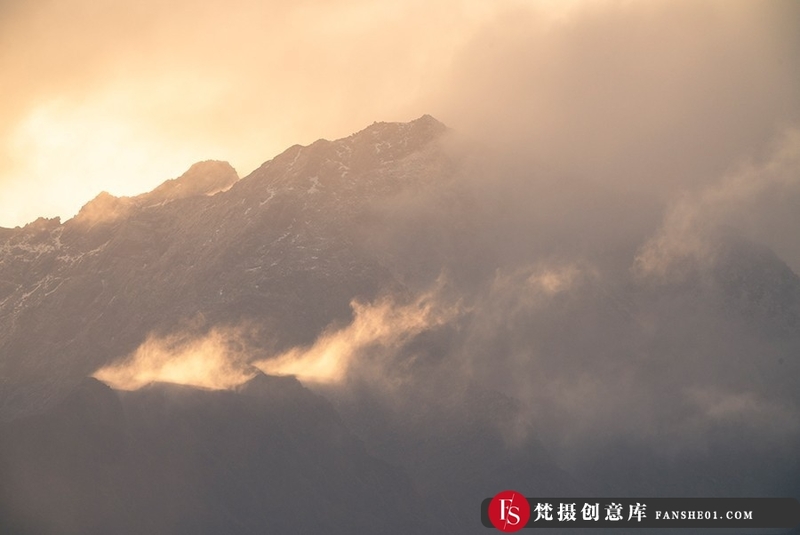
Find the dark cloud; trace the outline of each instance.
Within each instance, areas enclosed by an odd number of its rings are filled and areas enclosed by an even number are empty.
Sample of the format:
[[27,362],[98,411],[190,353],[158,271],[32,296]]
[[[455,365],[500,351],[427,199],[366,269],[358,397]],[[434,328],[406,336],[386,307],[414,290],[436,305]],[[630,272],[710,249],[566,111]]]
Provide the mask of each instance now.
[[664,195],[714,179],[740,158],[762,149],[767,142],[800,119],[800,68],[797,61],[797,5],[729,2],[673,3],[669,2],[584,4],[557,21],[525,9],[510,10],[485,25],[456,57],[451,82],[441,100],[447,122],[496,145],[558,169],[636,190],[654,190]]

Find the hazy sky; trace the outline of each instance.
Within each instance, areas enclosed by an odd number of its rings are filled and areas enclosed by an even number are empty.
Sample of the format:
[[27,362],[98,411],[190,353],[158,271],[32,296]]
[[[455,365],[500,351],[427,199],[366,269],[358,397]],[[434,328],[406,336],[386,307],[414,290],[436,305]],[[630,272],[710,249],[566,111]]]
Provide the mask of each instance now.
[[182,173],[196,160],[225,159],[243,176],[292,144],[345,136],[377,120],[406,121],[429,112],[453,128],[563,172],[667,194],[712,183],[737,163],[762,156],[800,120],[800,6],[797,2],[585,2],[502,0],[387,1],[361,0],[205,0],[143,0],[137,3],[114,0],[1,0],[0,15],[0,226],[15,226],[45,215],[68,217],[103,189],[118,195],[138,194]]

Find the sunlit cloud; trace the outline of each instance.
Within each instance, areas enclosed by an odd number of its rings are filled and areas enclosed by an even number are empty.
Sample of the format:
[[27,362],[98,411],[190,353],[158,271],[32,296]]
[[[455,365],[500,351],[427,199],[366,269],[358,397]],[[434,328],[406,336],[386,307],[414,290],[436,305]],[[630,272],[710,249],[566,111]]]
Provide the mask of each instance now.
[[248,355],[239,339],[239,331],[219,328],[199,337],[188,333],[179,333],[161,337],[150,335],[138,349],[123,361],[106,366],[95,372],[94,377],[117,389],[135,390],[154,382],[165,382],[210,389],[230,389],[252,378],[257,372],[245,363]]
[[17,126],[11,136],[10,147],[17,154],[24,155],[27,163],[12,176],[12,184],[26,184],[16,193],[25,197],[26,201],[14,196],[0,196],[0,209],[6,217],[15,216],[20,224],[42,216],[62,215],[65,219],[74,216],[80,207],[103,190],[116,195],[134,195],[153,188],[165,180],[179,176],[194,162],[205,159],[201,155],[215,152],[208,147],[163,146],[157,137],[149,136],[142,130],[148,127],[140,123],[126,107],[129,103],[117,94],[105,99],[75,107],[59,101],[48,102],[33,109]]
[[202,159],[228,159],[243,176],[290,145],[346,136],[375,120],[409,120],[428,112],[460,131],[492,135],[494,143],[525,147],[523,152],[548,164],[610,180],[650,180],[648,187],[665,188],[664,179],[692,181],[696,168],[728,157],[778,123],[797,121],[797,74],[789,36],[796,33],[790,8],[769,3],[699,2],[692,4],[531,0],[445,0],[433,3],[416,0],[400,3],[352,0],[287,2],[148,0],[138,3],[47,0],[35,3],[15,2],[0,10],[0,77],[5,93],[0,112],[0,226],[22,224],[40,215],[68,217],[103,189],[120,196],[141,193]]
[[13,46],[0,47],[0,77],[7,90],[0,112],[0,225],[22,224],[40,215],[70,217],[85,202],[103,190],[119,195],[140,194],[203,159],[228,160],[244,175],[294,143],[310,143],[321,137],[343,137],[376,120],[409,120],[427,111],[417,102],[427,85],[445,71],[443,67],[475,17],[471,4],[452,1],[438,7],[419,1],[400,4],[351,1],[282,3],[245,1],[188,3],[178,0],[140,5],[73,0],[18,7],[0,22],[0,39],[13,39]]
[[[391,297],[385,297],[373,303],[352,302],[354,320],[345,327],[329,327],[310,347],[295,347],[273,357],[263,358],[264,352],[242,328],[217,327],[204,334],[197,334],[194,329],[188,329],[164,336],[151,335],[127,358],[99,369],[93,376],[117,389],[134,390],[153,382],[166,382],[212,389],[231,389],[249,380],[260,370],[270,375],[294,375],[300,380],[315,383],[334,383],[344,379],[353,366],[360,366],[359,374],[375,365],[381,374],[386,371],[385,362],[416,335],[446,324],[463,312],[460,304],[445,305],[436,288],[405,304]],[[377,357],[377,361],[366,363],[366,354]]]
[[302,381],[325,383],[338,382],[345,378],[351,367],[360,363],[356,361],[368,351],[382,355],[391,354],[417,334],[444,325],[459,313],[459,306],[442,306],[434,292],[429,292],[409,304],[402,305],[390,298],[385,298],[375,303],[365,304],[354,301],[351,305],[354,312],[354,318],[351,324],[344,328],[325,332],[309,347],[292,349],[274,358],[258,361],[253,364],[266,373],[277,375],[295,375]]

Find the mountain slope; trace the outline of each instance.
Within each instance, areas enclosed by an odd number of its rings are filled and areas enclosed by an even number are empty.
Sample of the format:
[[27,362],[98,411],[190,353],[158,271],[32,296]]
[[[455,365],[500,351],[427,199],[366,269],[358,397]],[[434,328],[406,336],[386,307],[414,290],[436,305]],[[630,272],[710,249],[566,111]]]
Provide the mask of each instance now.
[[57,220],[40,220],[22,228],[6,230],[0,258],[0,352],[0,413],[6,417],[45,405],[103,364],[132,352],[151,331],[166,332],[201,313],[210,325],[250,319],[269,327],[270,335],[263,343],[278,348],[311,341],[329,322],[349,320],[351,299],[358,297],[367,299],[398,283],[388,268],[358,241],[358,229],[380,202],[417,187],[447,179],[449,163],[437,143],[446,128],[427,115],[409,124],[378,123],[353,136],[333,142],[321,140],[307,147],[294,146],[224,191],[218,191],[232,182],[230,166],[209,161],[147,194],[127,200],[102,195],[87,205],[78,216],[62,224]]
[[50,412],[4,425],[0,434],[0,531],[13,534],[188,533],[360,533],[442,533],[444,528],[413,489],[408,478],[400,470],[370,456],[360,442],[343,425],[330,406],[292,379],[258,375],[235,392],[205,391],[167,384],[154,384],[137,392],[117,393],[95,380],[87,380]]

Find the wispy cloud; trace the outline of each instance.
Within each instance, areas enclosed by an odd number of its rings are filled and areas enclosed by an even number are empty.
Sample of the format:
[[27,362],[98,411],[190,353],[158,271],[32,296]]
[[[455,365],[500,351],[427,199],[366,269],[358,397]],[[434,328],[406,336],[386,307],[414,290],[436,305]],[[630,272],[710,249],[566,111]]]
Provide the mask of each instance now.
[[212,389],[229,389],[250,379],[256,373],[247,363],[250,353],[241,342],[241,330],[214,328],[207,333],[199,336],[189,331],[176,333],[162,337],[151,335],[129,356],[120,362],[106,366],[95,372],[94,377],[117,389],[134,390],[153,382],[166,382]]
[[800,249],[797,245],[795,227],[788,221],[783,221],[783,228],[767,230],[772,215],[787,203],[796,206],[800,198],[800,131],[792,129],[784,133],[777,146],[762,163],[748,161],[718,181],[696,192],[688,192],[668,210],[661,228],[642,248],[635,260],[635,269],[640,275],[663,278],[680,277],[686,270],[709,264],[713,259],[716,245],[714,236],[724,227],[734,227],[741,233],[768,242],[800,273]]
[[[386,361],[417,334],[444,325],[459,314],[459,306],[444,306],[433,290],[407,304],[400,304],[392,298],[388,297],[371,304],[353,302],[354,320],[345,328],[324,332],[310,347],[293,349],[273,358],[258,361],[253,364],[268,374],[297,376],[300,380],[316,382],[338,382],[346,377],[351,367],[357,367],[360,375],[374,366],[382,372]],[[391,380],[391,376],[378,372],[378,377]],[[370,358],[378,360],[370,362]]]

